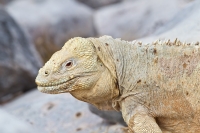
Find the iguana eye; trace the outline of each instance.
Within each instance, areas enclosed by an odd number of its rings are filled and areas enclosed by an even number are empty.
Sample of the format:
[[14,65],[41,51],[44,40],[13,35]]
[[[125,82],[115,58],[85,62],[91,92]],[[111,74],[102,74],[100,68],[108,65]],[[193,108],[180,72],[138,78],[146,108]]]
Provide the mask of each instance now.
[[73,61],[69,60],[71,61],[67,61],[65,66],[68,68],[69,68],[73,66]]
[[62,65],[63,70],[69,70],[75,67],[77,63],[76,64],[76,60],[72,59],[69,59],[65,61]]

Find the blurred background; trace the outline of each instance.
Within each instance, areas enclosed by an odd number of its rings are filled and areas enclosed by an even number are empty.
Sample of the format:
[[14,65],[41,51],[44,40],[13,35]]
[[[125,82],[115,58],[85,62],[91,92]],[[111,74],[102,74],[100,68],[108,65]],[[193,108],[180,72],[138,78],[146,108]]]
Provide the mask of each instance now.
[[68,39],[75,37],[98,37],[104,35],[109,35],[115,38],[120,38],[130,41],[137,39],[149,43],[157,39],[172,39],[179,38],[181,41],[192,42],[200,41],[200,0],[108,0],[0,0],[0,133],[84,133],[121,133],[125,132],[125,125],[119,112],[102,112],[91,106],[88,109],[88,104],[77,100],[69,94],[50,95],[41,93],[36,89],[35,78],[40,67],[50,58],[53,53],[61,48]]

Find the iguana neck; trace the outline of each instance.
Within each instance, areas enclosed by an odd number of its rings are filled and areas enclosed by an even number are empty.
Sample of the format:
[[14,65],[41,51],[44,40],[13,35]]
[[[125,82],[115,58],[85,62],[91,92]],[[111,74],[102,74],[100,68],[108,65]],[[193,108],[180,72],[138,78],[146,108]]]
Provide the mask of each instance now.
[[111,72],[114,78],[118,79],[117,80],[121,95],[129,92],[134,89],[139,87],[141,82],[145,82],[146,76],[147,76],[145,72],[147,68],[147,59],[143,59],[148,57],[147,56],[144,45],[140,47],[140,43],[139,45],[138,42],[131,42],[123,41],[120,39],[114,39],[110,37],[106,36],[104,36],[100,38],[96,40],[92,40],[97,50],[98,55],[102,61]]

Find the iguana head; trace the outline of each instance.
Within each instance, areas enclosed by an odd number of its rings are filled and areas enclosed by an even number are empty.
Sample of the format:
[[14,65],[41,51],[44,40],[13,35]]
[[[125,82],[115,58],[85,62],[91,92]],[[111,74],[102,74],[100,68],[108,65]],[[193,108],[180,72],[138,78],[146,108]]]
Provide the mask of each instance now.
[[111,99],[120,93],[114,88],[116,88],[116,84],[109,71],[102,62],[99,58],[96,52],[96,49],[92,42],[88,39],[78,37],[70,40],[65,44],[61,50],[53,54],[49,61],[40,69],[37,77],[36,78],[36,82],[38,86],[38,90],[45,93],[53,94],[64,93],[68,92],[78,99],[84,101],[91,103],[96,104],[96,105],[106,100]]

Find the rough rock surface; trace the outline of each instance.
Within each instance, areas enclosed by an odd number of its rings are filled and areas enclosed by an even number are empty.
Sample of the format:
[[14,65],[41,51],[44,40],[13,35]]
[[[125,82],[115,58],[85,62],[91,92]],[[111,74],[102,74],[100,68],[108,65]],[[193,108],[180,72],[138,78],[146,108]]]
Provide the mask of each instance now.
[[83,3],[93,8],[98,8],[112,4],[120,2],[122,0],[76,0]]
[[81,3],[72,0],[19,0],[8,4],[7,8],[8,12],[12,15],[21,26],[30,36],[36,45],[38,50],[42,56],[44,61],[48,60],[53,53],[62,47],[65,42],[69,39],[76,36],[81,36],[85,37],[94,36],[95,34],[93,23],[93,10]]
[[1,102],[8,99],[6,98],[11,98],[13,94],[15,94],[21,91],[27,90],[31,89],[36,86],[35,81],[35,77],[37,74],[38,70],[41,66],[41,61],[36,50],[35,49],[34,45],[30,42],[29,42],[24,34],[20,28],[16,23],[10,16],[1,6],[0,8],[0,102]]
[[[37,130],[33,130],[33,128],[27,123],[21,121],[17,118],[0,109],[0,129],[1,133],[35,133],[36,131]],[[40,133],[42,132],[38,132],[36,133]]]
[[139,0],[137,1],[128,1],[110,6],[101,9],[97,11],[94,17],[95,25],[96,26],[98,35],[110,35],[115,38],[121,38],[125,40],[131,40],[149,35],[151,34],[163,25],[169,20],[183,7],[188,3],[188,1],[182,0],[170,0],[166,1],[154,0],[149,1],[147,0]]
[[4,109],[15,116],[19,117],[23,120],[28,122],[43,133],[97,133],[101,133],[107,131],[106,133],[123,133],[123,127],[117,124],[113,125],[110,125],[97,116],[93,114],[89,111],[87,103],[81,102],[77,100],[69,94],[51,95],[44,94],[39,92],[38,90],[35,90],[23,96],[8,104],[4,105]]

